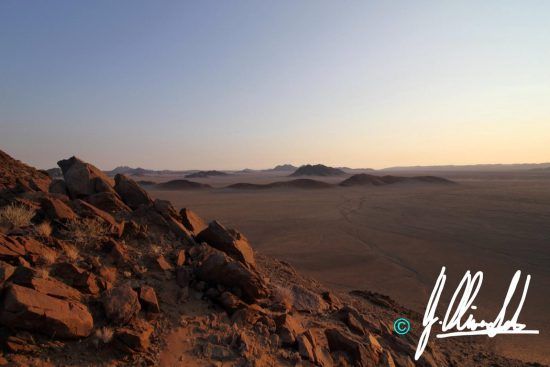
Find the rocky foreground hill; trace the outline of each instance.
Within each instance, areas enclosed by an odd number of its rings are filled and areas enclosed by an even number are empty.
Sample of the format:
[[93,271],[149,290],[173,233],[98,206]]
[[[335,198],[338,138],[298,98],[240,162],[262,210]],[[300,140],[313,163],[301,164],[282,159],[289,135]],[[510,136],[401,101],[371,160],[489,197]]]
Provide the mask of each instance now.
[[[302,277],[288,264],[255,253],[244,235],[214,220],[208,224],[188,208],[177,210],[167,201],[153,199],[134,181],[120,174],[112,180],[94,166],[74,157],[59,162],[64,179],[51,180],[47,174],[30,167],[0,152],[0,341],[2,348],[0,365],[19,366],[399,366],[519,366],[523,363],[498,356],[476,338],[432,342],[418,362],[412,360],[420,330],[420,315],[403,308],[387,297],[364,290],[339,295],[313,280]],[[412,333],[402,337],[392,332],[392,321],[398,317],[408,317],[413,323]]]

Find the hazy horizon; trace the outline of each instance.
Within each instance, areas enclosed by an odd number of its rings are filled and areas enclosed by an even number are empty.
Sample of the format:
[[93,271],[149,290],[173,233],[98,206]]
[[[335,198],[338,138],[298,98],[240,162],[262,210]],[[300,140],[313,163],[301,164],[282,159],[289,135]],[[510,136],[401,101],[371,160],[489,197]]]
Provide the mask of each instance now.
[[398,166],[546,162],[550,156],[550,21],[550,2],[533,0],[522,2],[501,1],[445,3],[435,1],[409,2],[300,2],[252,3],[109,1],[86,3],[67,1],[0,1],[0,149],[39,168],[52,168],[57,160],[76,155],[106,170],[122,165],[155,169],[262,169],[289,162],[295,164],[320,162],[326,165],[371,168]]

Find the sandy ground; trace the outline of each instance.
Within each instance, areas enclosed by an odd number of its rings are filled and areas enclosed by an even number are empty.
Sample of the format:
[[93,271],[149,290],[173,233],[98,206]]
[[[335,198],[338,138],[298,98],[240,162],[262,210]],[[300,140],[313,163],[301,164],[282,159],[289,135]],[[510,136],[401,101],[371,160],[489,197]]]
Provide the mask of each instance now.
[[[293,264],[298,270],[340,290],[367,289],[390,295],[404,305],[423,313],[429,295],[442,266],[446,266],[449,277],[447,291],[452,291],[466,270],[484,271],[484,283],[478,297],[478,314],[492,321],[498,312],[511,279],[516,269],[532,276],[531,285],[520,321],[541,332],[539,336],[499,336],[494,339],[497,348],[502,354],[531,361],[550,363],[550,354],[547,348],[550,343],[550,206],[550,180],[534,176],[518,179],[517,175],[505,176],[470,175],[462,177],[453,177],[459,185],[438,187],[404,185],[400,186],[311,190],[290,189],[284,190],[240,191],[219,189],[199,191],[151,191],[155,197],[168,199],[180,207],[188,206],[207,219],[216,218],[243,231],[257,250]],[[276,175],[243,174],[226,177],[196,180],[218,187],[237,182],[265,183],[285,179]],[[343,178],[322,179],[335,184]],[[444,294],[443,300],[450,300],[450,294]]]

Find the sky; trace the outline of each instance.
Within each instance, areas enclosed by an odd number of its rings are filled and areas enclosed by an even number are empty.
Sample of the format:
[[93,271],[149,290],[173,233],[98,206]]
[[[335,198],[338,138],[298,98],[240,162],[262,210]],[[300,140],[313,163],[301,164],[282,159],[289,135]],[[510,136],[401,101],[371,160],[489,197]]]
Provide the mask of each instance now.
[[265,168],[284,163],[321,163],[337,166],[382,168],[387,166],[450,164],[550,162],[550,1],[344,1],[145,1],[135,0],[61,1],[1,0],[0,5],[0,150],[40,168],[54,167],[57,160],[76,155],[106,170],[122,165],[161,169],[222,169]]

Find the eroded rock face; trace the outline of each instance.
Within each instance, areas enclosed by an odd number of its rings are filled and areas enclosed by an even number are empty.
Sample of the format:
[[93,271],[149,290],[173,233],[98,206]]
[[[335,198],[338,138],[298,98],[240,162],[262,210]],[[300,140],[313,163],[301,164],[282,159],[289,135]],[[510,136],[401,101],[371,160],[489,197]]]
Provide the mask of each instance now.
[[341,351],[346,353],[351,358],[354,365],[364,367],[374,367],[378,361],[378,359],[373,350],[369,348],[356,339],[340,330],[335,328],[325,330],[325,333],[331,352]]
[[130,179],[126,176],[122,174],[117,174],[115,177],[115,184],[114,188],[126,205],[135,210],[141,205],[151,205],[153,201],[146,191],[142,188],[134,181]]
[[35,270],[21,266],[18,266],[9,280],[15,284],[34,289],[42,294],[61,299],[71,299],[77,301],[82,301],[82,294],[77,290],[57,280],[50,278],[46,278],[38,274]]
[[139,298],[143,307],[146,312],[155,313],[160,313],[160,309],[158,301],[155,290],[151,287],[145,285],[140,288]]
[[75,220],[77,217],[73,210],[69,206],[59,199],[51,197],[44,197],[41,201],[41,207],[46,216],[51,220],[64,221],[68,221]]
[[43,294],[35,290],[14,284],[7,288],[2,299],[0,313],[0,323],[9,327],[28,330],[59,338],[74,338],[87,337],[91,332],[93,328],[93,319],[87,308],[79,302],[67,300],[63,300]]
[[195,272],[197,278],[204,281],[222,285],[228,288],[238,288],[242,294],[245,301],[252,303],[269,295],[268,289],[264,281],[256,271],[246,266],[241,262],[235,260],[227,255],[223,252],[203,245],[200,255],[201,259],[200,265],[196,267]]
[[227,229],[217,221],[214,221],[209,224],[207,228],[200,232],[196,239],[200,242],[206,242],[211,246],[227,254],[237,260],[250,267],[254,267],[255,265],[254,253],[247,240],[242,234],[235,230]]
[[195,213],[189,209],[183,207],[180,211],[181,220],[183,225],[195,236],[208,227],[206,223]]
[[94,166],[81,160],[78,158],[73,156],[71,158],[59,161],[58,165],[62,170],[66,185],[69,193],[72,198],[80,198],[103,192],[110,192],[115,193],[114,187],[114,182],[100,170]]
[[129,284],[125,284],[108,291],[103,304],[106,315],[108,319],[117,324],[126,324],[140,311],[141,307],[139,301],[138,295]]
[[86,201],[96,207],[108,213],[113,214],[130,212],[131,210],[115,193],[109,192],[101,192],[89,196],[85,198]]
[[63,280],[67,284],[85,293],[92,294],[98,294],[100,291],[99,282],[97,278],[93,273],[69,263],[63,262],[54,265],[51,274],[56,277]]

